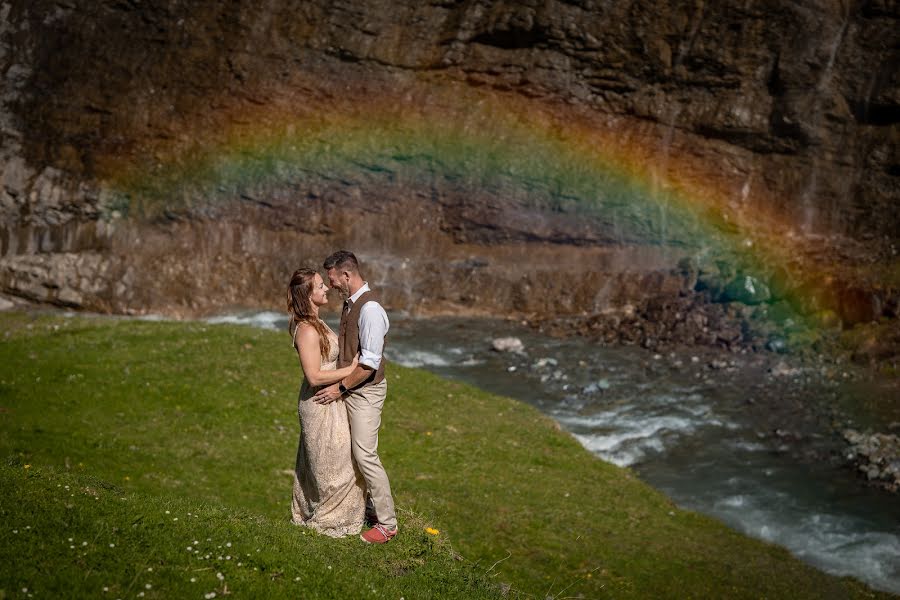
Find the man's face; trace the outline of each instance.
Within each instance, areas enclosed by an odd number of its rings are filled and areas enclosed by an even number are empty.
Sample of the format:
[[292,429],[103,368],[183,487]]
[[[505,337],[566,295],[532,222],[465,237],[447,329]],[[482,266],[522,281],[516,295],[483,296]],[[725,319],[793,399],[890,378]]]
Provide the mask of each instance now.
[[346,297],[350,297],[349,288],[349,273],[345,271],[341,272],[334,268],[327,270],[327,277],[332,288],[337,289]]

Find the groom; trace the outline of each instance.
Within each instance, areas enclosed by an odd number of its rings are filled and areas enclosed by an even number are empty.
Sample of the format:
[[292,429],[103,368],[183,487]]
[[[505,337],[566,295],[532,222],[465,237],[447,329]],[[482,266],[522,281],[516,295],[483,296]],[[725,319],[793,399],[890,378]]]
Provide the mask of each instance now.
[[367,543],[386,543],[397,534],[397,521],[388,478],[377,453],[378,433],[381,422],[381,414],[387,391],[387,382],[384,375],[385,362],[383,355],[385,339],[389,326],[387,315],[361,276],[357,259],[351,251],[338,251],[327,258],[323,265],[332,288],[339,289],[345,298],[340,324],[338,368],[349,366],[357,354],[361,354],[357,368],[340,382],[319,391],[312,399],[317,403],[326,404],[344,396],[351,429],[352,453],[363,475],[376,517],[374,526],[360,536]]

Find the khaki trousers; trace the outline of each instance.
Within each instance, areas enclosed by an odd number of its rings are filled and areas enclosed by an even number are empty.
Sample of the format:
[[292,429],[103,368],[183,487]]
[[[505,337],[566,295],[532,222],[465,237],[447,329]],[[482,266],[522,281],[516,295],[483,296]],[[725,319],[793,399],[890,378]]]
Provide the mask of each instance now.
[[387,391],[387,379],[379,383],[366,385],[350,392],[345,399],[350,425],[352,454],[365,480],[367,489],[372,501],[378,521],[389,529],[397,527],[397,521],[388,477],[377,453],[378,443],[378,433],[381,422],[381,415]]

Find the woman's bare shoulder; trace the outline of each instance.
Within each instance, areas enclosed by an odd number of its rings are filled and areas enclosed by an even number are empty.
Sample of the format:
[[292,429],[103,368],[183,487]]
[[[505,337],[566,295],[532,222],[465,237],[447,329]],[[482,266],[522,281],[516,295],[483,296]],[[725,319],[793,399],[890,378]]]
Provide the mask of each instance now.
[[297,324],[294,334],[295,340],[308,340],[306,341],[318,340],[319,334],[315,327],[310,323],[306,322],[302,322]]

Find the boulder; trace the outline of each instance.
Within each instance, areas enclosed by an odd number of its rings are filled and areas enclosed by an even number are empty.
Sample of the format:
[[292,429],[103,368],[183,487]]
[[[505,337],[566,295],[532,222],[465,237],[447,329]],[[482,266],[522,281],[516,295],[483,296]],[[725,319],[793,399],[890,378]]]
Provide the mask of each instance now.
[[863,474],[868,480],[887,490],[894,492],[900,491],[900,437],[892,434],[861,432],[852,429],[848,429],[843,432],[843,437],[850,445],[848,457],[856,466],[857,470]]
[[499,352],[505,352],[524,353],[524,344],[518,337],[503,337],[501,338],[495,338],[492,342],[492,350]]

